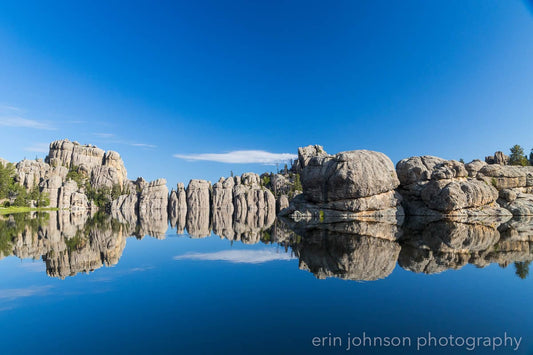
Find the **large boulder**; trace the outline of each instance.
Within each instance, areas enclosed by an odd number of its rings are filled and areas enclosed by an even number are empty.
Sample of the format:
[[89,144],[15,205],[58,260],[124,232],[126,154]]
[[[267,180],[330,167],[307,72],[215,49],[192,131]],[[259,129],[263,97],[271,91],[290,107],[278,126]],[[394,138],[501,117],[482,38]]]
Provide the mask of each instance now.
[[395,192],[399,182],[394,166],[390,159],[382,153],[365,150],[358,150],[339,153],[335,155],[329,155],[319,146],[310,146],[303,148],[299,148],[299,161],[302,168],[301,173],[301,182],[303,189],[303,196],[296,196],[291,202],[289,207],[280,212],[285,215],[289,215],[296,219],[306,218],[319,219],[328,222],[333,222],[341,220],[391,216],[393,219],[403,214],[400,204],[401,196]]
[[301,178],[304,194],[309,201],[317,203],[351,199],[363,198],[391,191],[397,187],[399,183],[392,161],[382,153],[364,150],[351,151],[339,153],[333,156],[318,155],[310,159],[306,166],[302,171]]

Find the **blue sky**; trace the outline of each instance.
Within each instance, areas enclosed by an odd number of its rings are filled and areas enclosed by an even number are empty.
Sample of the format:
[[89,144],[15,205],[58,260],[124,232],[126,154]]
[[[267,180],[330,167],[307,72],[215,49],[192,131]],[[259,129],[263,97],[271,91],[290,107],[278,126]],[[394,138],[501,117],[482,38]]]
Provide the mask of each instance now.
[[[138,2],[59,1],[50,3],[28,1],[0,2],[0,156],[12,161],[44,155],[48,141],[65,138],[121,152],[131,179],[166,177],[170,185],[193,178],[217,179],[221,176],[248,171],[262,172],[273,168],[262,163],[283,154],[295,154],[299,145],[322,144],[329,153],[355,149],[370,149],[384,152],[395,162],[407,156],[430,154],[447,158],[472,160],[520,143],[529,151],[533,146],[533,17],[525,1],[420,0],[416,1],[268,1],[206,1]],[[265,151],[237,155],[216,155],[242,150]],[[215,162],[191,158],[224,160]],[[255,163],[239,164],[243,159]]]

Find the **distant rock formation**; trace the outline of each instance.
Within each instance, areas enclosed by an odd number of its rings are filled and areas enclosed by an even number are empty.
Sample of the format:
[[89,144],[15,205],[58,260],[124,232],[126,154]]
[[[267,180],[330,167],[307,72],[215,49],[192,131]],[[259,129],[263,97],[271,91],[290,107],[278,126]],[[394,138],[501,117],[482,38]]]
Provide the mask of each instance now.
[[489,156],[485,157],[485,162],[488,164],[493,164],[508,165],[510,157],[506,155],[502,152],[500,151],[496,151],[498,152],[495,152],[494,156]]
[[212,231],[231,240],[246,240],[253,235],[257,236],[259,231],[271,225],[276,218],[276,201],[271,191],[261,186],[259,175],[252,173],[246,173],[241,176],[222,178],[212,186],[209,181],[193,179],[189,183],[188,188],[184,190],[183,184],[178,184],[178,189],[170,194],[168,211],[171,222],[178,227],[178,233],[183,232],[183,220],[185,217],[185,226],[189,235],[199,238],[209,236]]

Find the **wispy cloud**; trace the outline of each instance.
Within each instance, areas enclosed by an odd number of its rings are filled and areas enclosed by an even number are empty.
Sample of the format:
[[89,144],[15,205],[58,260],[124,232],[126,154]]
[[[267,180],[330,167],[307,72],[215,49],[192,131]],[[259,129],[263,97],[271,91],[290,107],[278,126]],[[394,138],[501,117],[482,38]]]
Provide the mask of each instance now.
[[295,258],[286,253],[278,253],[272,250],[225,250],[227,251],[222,251],[210,253],[188,253],[183,255],[175,256],[173,260],[193,260],[216,261],[225,261],[233,263],[242,263],[255,264],[281,260],[285,261],[294,259]]
[[24,150],[29,152],[48,153],[49,151],[49,144],[47,143],[36,143],[28,147],[24,148]]
[[191,161],[209,161],[225,163],[249,163],[272,164],[285,162],[296,159],[298,155],[287,153],[274,153],[258,150],[239,150],[226,153],[187,154],[175,154],[174,157]]
[[155,145],[143,143],[130,143],[131,146],[145,148],[149,148],[153,149],[158,147]]
[[6,104],[0,104],[0,112],[15,112],[19,113],[24,111],[20,108],[12,105]]
[[11,127],[27,128],[43,130],[54,130],[56,129],[47,123],[20,117],[0,117],[0,126]]
[[5,289],[0,289],[0,300],[5,300],[10,301],[22,298],[46,294],[50,290],[51,286],[32,286],[27,288]]

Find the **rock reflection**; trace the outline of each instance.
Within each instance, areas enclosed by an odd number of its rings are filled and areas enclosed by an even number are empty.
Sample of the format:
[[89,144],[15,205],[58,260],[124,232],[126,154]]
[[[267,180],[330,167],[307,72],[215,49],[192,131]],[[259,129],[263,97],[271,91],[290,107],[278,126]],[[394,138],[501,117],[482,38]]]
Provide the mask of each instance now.
[[443,220],[426,224],[416,220],[409,221],[405,228],[404,235],[401,239],[402,248],[399,258],[399,265],[407,270],[431,274],[442,272],[449,269],[459,269],[468,264],[483,267],[493,263],[505,267],[514,262],[528,262],[533,260],[531,221],[527,220],[512,220],[502,224],[485,221],[479,221],[472,223],[447,221]]
[[17,214],[0,220],[0,236],[3,256],[13,255],[22,258],[42,259],[46,265],[46,271],[49,276],[63,278],[82,272],[89,272],[104,266],[114,265],[118,263],[126,244],[126,237],[132,234],[133,230],[113,219],[101,214],[91,216],[84,214],[73,214],[66,212],[59,211],[45,214]]
[[101,214],[91,215],[61,211],[39,214],[17,214],[10,216],[0,216],[0,259],[12,255],[20,258],[43,259],[47,274],[52,277],[63,278],[117,264],[126,245],[126,239],[131,236],[139,238],[149,235],[158,238],[165,238],[169,221],[179,234],[186,232],[192,238],[205,237],[214,234],[233,242],[275,244],[281,246],[288,255],[299,259],[299,268],[310,272],[320,279],[331,277],[349,280],[368,281],[387,278],[397,265],[412,272],[430,274],[461,268],[467,264],[482,267],[495,263],[503,267],[514,267],[517,276],[525,279],[529,274],[529,266],[533,258],[533,222],[531,218],[514,219],[503,223],[479,220],[462,221],[410,219],[402,226],[393,223],[368,221],[329,223],[311,223],[272,218],[275,212],[270,211],[271,203],[261,199],[261,189],[247,189],[241,197],[231,200],[227,197],[235,187],[223,180],[215,184],[215,191],[201,181],[186,191],[179,186],[174,200],[170,199],[168,219],[165,211],[148,207],[150,214],[144,217],[136,211],[130,215],[122,210],[111,215]]

